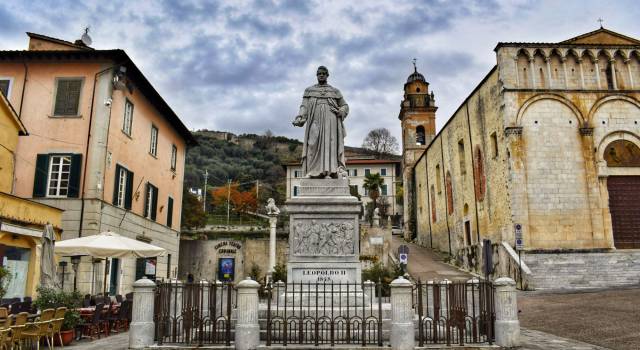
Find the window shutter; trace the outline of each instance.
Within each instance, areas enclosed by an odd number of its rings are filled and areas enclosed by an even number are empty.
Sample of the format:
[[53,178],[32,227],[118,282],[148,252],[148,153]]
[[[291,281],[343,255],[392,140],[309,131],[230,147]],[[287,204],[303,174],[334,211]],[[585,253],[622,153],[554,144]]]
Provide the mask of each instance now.
[[156,187],[152,186],[153,190],[152,206],[151,211],[152,209],[151,215],[151,219],[155,221],[156,219],[157,208],[158,190]]
[[77,115],[79,102],[80,92],[82,81],[80,80],[60,80],[59,79],[56,94],[54,113],[56,115]]
[[145,194],[144,217],[147,218],[149,214],[148,210],[149,206],[148,205],[148,201],[150,200],[149,195],[149,186],[152,186],[148,183],[146,183],[145,188]]
[[64,111],[66,110],[66,98],[67,94],[68,86],[66,81],[59,80],[57,86],[55,101],[54,115],[64,115]]
[[126,210],[131,210],[132,206],[132,201],[133,181],[134,173],[129,171],[127,171],[127,178],[125,197],[125,203],[124,205]]
[[169,197],[168,199],[167,212],[167,226],[171,228],[172,227],[173,203],[173,198]]
[[71,165],[70,170],[69,185],[67,197],[78,198],[80,190],[80,183],[82,164],[82,154],[71,154]]
[[33,193],[33,197],[45,197],[46,193],[48,177],[49,163],[49,154],[38,154],[37,156],[35,172],[34,181]]
[[9,99],[8,92],[10,81],[11,80],[0,80],[0,93],[1,93],[8,99]]
[[117,164],[116,163],[115,171],[114,184],[112,205],[117,206],[118,204],[117,202],[118,198],[118,191],[120,183],[120,172],[121,166]]

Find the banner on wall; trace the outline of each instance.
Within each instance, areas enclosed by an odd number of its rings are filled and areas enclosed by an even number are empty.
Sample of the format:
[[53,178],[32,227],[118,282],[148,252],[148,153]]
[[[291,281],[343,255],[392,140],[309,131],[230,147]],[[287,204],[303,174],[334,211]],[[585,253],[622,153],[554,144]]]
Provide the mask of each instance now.
[[233,281],[235,277],[235,258],[219,258],[218,267],[218,279],[221,281]]

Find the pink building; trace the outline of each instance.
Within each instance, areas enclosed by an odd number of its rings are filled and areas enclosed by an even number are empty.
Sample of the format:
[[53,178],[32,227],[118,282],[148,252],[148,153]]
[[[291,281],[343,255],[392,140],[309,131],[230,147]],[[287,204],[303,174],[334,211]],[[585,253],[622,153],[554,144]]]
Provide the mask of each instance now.
[[0,51],[0,92],[6,95],[32,136],[20,139],[16,152],[15,195],[30,198],[65,210],[62,218],[63,240],[111,231],[168,249],[166,256],[148,259],[112,259],[107,263],[83,256],[75,274],[71,272],[65,275],[65,288],[73,289],[74,283],[81,292],[92,293],[101,292],[106,268],[106,290],[116,294],[129,292],[134,281],[144,275],[153,278],[169,278],[174,276],[177,268],[184,169],[186,146],[196,143],[190,132],[123,50],[95,50],[78,41],[73,43],[28,32],[30,49],[23,51]]

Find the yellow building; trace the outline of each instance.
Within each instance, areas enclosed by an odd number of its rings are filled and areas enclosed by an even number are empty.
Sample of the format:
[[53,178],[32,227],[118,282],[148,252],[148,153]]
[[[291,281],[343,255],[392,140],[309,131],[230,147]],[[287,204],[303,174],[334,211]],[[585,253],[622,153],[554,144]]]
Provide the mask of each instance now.
[[34,296],[40,276],[41,236],[46,224],[51,223],[56,233],[56,239],[60,239],[62,210],[13,195],[15,167],[17,161],[15,152],[19,137],[28,135],[27,130],[4,95],[0,91],[0,145],[0,265],[8,270],[12,276],[4,298]]

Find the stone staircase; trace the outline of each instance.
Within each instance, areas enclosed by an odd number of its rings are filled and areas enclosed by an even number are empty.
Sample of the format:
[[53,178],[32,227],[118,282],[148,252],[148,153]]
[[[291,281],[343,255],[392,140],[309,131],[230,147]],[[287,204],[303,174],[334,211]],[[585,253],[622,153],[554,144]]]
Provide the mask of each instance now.
[[620,250],[609,252],[561,253],[527,253],[523,258],[533,274],[529,278],[529,286],[535,290],[607,288],[611,287],[640,285],[640,250]]

